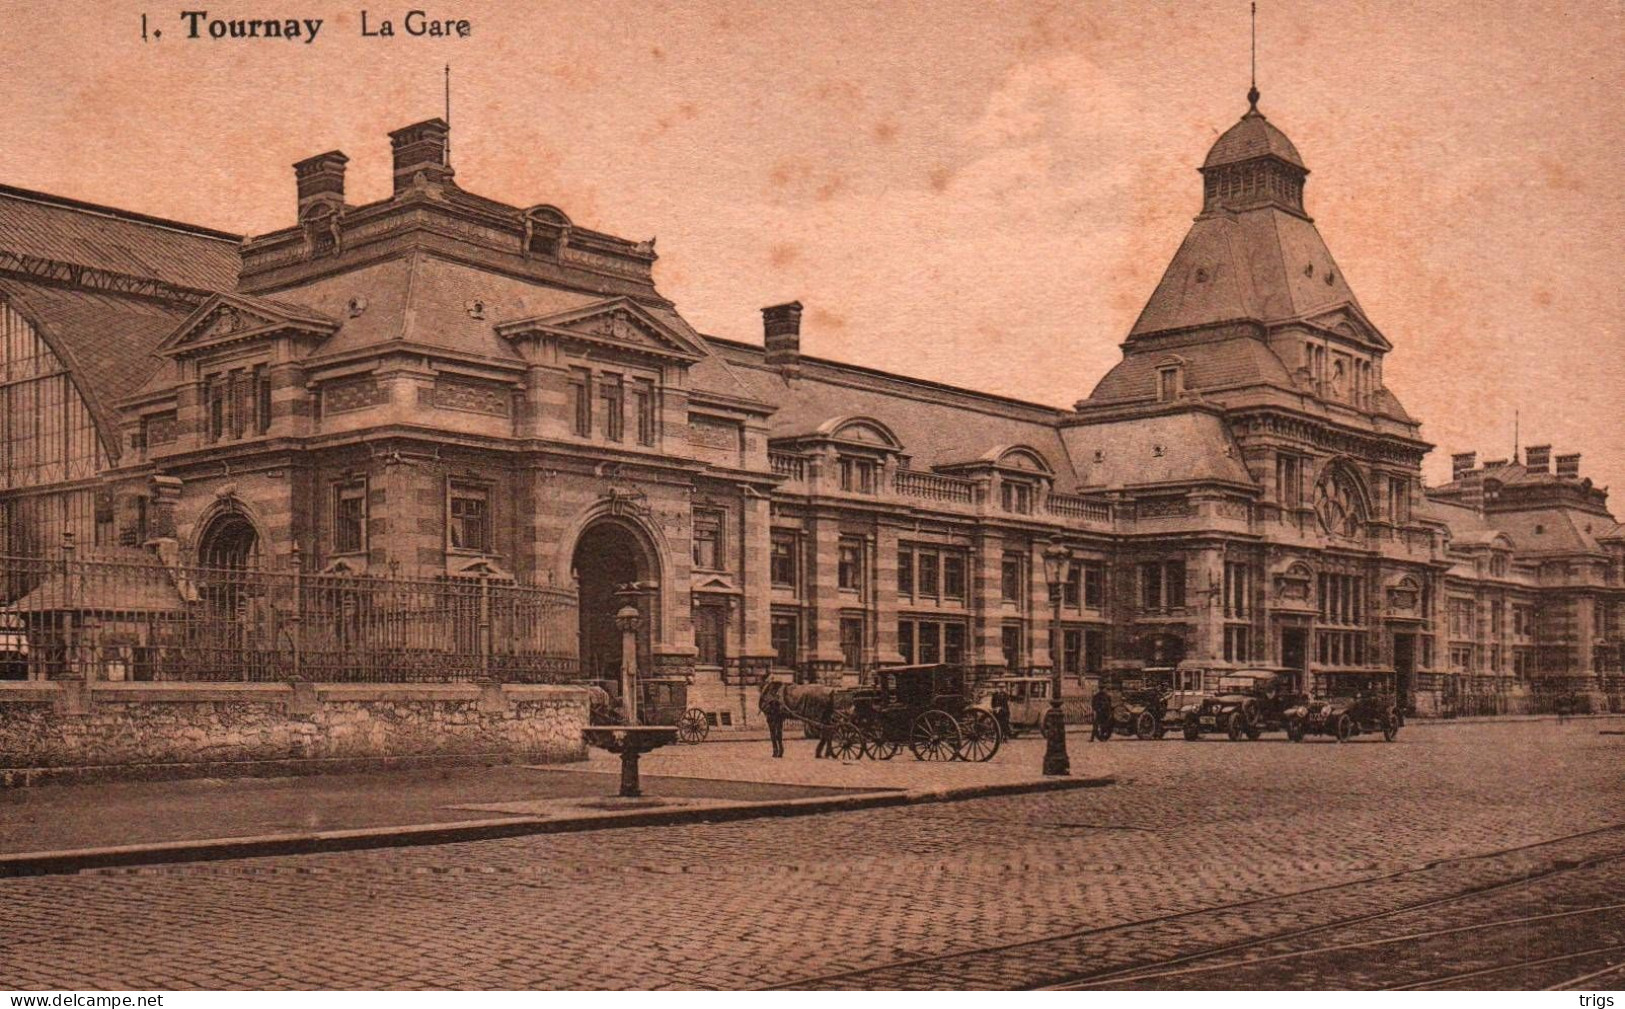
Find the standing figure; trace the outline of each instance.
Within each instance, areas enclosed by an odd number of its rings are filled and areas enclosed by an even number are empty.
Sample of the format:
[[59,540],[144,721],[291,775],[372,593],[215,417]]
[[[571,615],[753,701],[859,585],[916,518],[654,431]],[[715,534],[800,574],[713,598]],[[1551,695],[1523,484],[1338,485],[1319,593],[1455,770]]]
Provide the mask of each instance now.
[[1092,698],[1093,723],[1091,737],[1091,741],[1109,739],[1109,732],[1113,716],[1113,702],[1103,683],[1101,683]]

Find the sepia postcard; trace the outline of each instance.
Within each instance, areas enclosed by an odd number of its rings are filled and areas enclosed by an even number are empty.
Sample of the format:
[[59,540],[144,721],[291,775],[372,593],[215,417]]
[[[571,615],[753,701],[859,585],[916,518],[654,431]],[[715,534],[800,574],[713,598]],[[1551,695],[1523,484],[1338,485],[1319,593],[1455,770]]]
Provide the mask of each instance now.
[[1544,1005],[1617,1009],[1625,979],[1625,579],[1625,248],[1625,6],[1614,0],[1567,3],[1230,0],[550,0],[386,6],[316,0],[9,2],[0,13],[10,132],[0,151],[0,986],[10,1007],[190,1008],[305,992],[709,990],[1066,990],[1117,1003],[1173,991],[1429,991],[1435,1004],[1545,990]]

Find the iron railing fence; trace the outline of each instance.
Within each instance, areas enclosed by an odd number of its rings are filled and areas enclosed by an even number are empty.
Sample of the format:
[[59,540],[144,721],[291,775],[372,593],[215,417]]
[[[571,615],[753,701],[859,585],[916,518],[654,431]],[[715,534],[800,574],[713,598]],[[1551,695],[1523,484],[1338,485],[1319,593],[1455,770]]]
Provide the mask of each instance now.
[[579,680],[577,602],[574,591],[484,578],[438,578],[306,573],[297,569],[224,568],[164,563],[157,555],[129,549],[113,557],[64,554],[60,557],[0,556],[0,678],[186,681],[293,681],[407,683],[481,681],[551,683]]

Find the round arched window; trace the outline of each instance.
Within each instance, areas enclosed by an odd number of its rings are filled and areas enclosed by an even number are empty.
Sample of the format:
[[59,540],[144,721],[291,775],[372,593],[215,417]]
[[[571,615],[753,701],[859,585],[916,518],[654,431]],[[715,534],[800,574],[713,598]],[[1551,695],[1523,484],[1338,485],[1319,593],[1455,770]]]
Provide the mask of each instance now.
[[1323,530],[1330,535],[1353,539],[1362,536],[1367,518],[1363,496],[1353,476],[1340,467],[1331,467],[1320,479],[1315,490],[1314,509]]

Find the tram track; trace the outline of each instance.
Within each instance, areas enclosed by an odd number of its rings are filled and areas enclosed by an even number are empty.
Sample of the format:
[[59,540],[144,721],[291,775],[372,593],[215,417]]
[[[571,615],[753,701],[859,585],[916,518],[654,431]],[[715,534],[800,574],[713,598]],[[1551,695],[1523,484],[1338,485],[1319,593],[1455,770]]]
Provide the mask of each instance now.
[[[1379,884],[1451,866],[1511,856],[1609,834],[1625,833],[1625,824],[1616,824],[1517,846],[1430,861],[1419,866],[1343,882],[1179,912],[1114,925],[1071,930],[1031,939],[964,949],[798,979],[773,986],[768,990],[844,985],[891,972],[948,964],[974,957],[1016,953],[1053,944],[1099,937],[1256,907],[1277,901],[1298,899],[1349,888]],[[1160,976],[1170,967],[1234,954],[1414,912],[1424,911],[1529,885],[1560,875],[1625,860],[1624,849],[1580,859],[1556,858],[1545,868],[1455,893],[1372,912],[1205,948],[1154,962],[1131,964],[1082,973],[1058,982],[1035,986],[1039,990],[1081,990],[1137,980],[1139,975]],[[1603,910],[1599,907],[1554,913],[1555,918]],[[1506,922],[1481,925],[1485,929]],[[1537,921],[1545,916],[1525,916]]]

